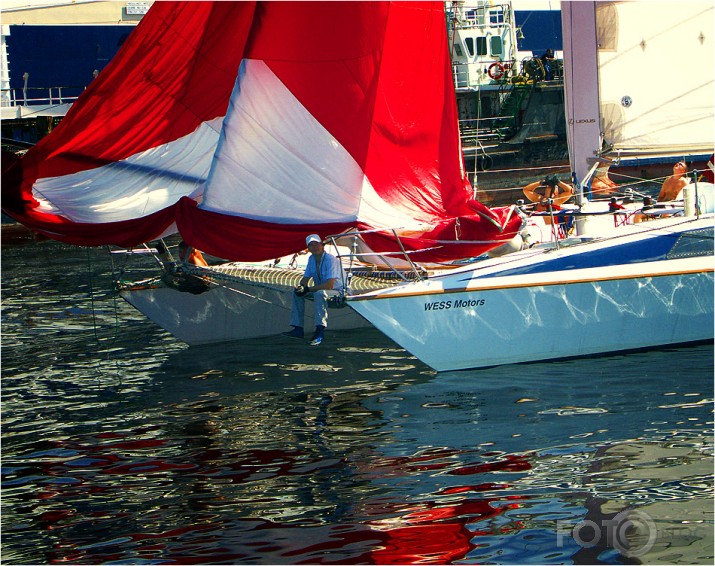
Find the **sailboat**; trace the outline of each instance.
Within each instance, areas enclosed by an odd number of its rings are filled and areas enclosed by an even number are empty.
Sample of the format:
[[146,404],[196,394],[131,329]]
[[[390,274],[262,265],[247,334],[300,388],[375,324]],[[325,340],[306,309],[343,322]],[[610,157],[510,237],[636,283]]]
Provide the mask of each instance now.
[[[561,3],[564,44],[566,103],[571,169],[577,188],[577,205],[570,215],[575,222],[575,235],[501,257],[475,262],[449,273],[349,297],[347,304],[408,351],[433,368],[442,371],[594,355],[713,340],[714,295],[713,256],[713,184],[699,180],[696,171],[681,200],[663,208],[619,200],[614,208],[590,199],[593,175],[620,151],[662,154],[668,152],[685,157],[695,152],[713,153],[713,48],[711,34],[713,4],[700,2],[680,3],[676,11],[666,4],[646,2],[566,2]],[[669,51],[684,49],[699,66],[694,74],[700,86],[661,81],[665,47]],[[628,71],[610,72],[620,64],[619,52],[633,67]],[[622,222],[628,216],[644,221]]]
[[[80,246],[114,246],[133,253],[140,248],[156,256],[164,273],[147,281],[118,283],[121,296],[189,345],[274,334],[287,328],[289,295],[301,273],[299,262],[307,234],[336,235],[359,231],[349,244],[361,250],[363,281],[379,270],[367,256],[393,266],[395,254],[407,253],[410,261],[437,265],[479,255],[514,238],[524,221],[516,206],[489,209],[475,199],[463,167],[443,2],[156,2],[107,67],[73,105],[59,126],[3,174],[2,211],[44,236]],[[163,238],[177,234],[192,247],[232,264],[199,269],[181,264],[164,251]],[[331,318],[331,329],[367,324],[352,310],[342,309]],[[200,284],[190,289],[181,279],[187,274]],[[362,275],[348,270],[356,284]]]

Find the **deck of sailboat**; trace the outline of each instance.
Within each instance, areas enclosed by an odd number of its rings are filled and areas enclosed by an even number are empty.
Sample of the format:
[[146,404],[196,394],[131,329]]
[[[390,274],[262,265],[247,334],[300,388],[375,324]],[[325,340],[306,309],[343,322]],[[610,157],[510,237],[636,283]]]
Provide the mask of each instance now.
[[[168,285],[173,286],[170,279],[191,276],[201,277],[211,285],[223,285],[236,283],[282,289],[290,289],[298,285],[304,273],[304,269],[281,266],[256,265],[232,262],[213,266],[207,268],[182,264],[171,266],[166,273],[148,280],[120,284],[120,289],[128,291]],[[350,279],[350,288],[353,293],[362,293],[391,287],[407,280],[413,280],[418,276],[412,271],[398,271],[365,265],[354,269],[348,268]]]
[[[233,280],[264,285],[294,287],[298,285],[303,275],[303,269],[292,269],[268,267],[256,267],[243,264],[230,263],[207,270],[201,270],[202,273],[208,271],[209,276],[219,280]],[[350,287],[353,292],[361,293],[391,287],[405,280],[414,279],[415,275],[411,272],[396,272],[391,270],[365,266],[354,270],[350,270]]]

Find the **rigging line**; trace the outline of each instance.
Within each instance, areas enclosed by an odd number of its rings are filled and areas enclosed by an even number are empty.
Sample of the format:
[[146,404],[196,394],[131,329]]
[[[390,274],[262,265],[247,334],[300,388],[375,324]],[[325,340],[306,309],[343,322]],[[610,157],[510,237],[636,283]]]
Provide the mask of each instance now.
[[89,293],[91,306],[93,327],[94,335],[96,341],[99,342],[99,338],[98,336],[96,318],[93,289],[92,268],[90,250],[87,246],[86,250],[87,256],[87,269],[89,281]]
[[[45,111],[51,108],[56,108],[68,103],[60,103],[53,105],[45,106],[43,105],[42,109],[34,112],[22,113],[22,118],[27,118],[35,116],[39,114],[40,112]],[[51,115],[47,117],[54,118],[62,118],[62,116],[53,116]],[[30,108],[27,106],[20,106],[23,108]]]
[[611,176],[628,180],[633,180],[633,182],[628,184],[658,183],[661,183],[669,176],[655,177],[651,179],[629,175],[624,173],[620,173],[612,171],[610,171],[607,173]]
[[521,167],[516,167],[505,169],[492,169],[487,171],[483,171],[482,174],[491,175],[501,173],[515,173],[524,171],[533,172],[543,170],[560,169],[565,171],[563,172],[567,172],[569,166],[566,162],[562,165],[550,165]]
[[[117,300],[118,294],[118,290],[115,284],[114,294],[112,294],[113,302],[113,306],[115,321],[115,335],[113,341],[114,342],[118,339],[119,335],[119,322]],[[112,281],[117,281],[117,277],[115,267],[114,259],[109,245],[106,246],[106,247],[110,257],[111,275]],[[129,258],[125,257],[125,263],[124,267],[120,271],[120,278],[125,270],[128,259]]]
[[[86,247],[88,265],[89,291],[91,306],[94,338],[99,345],[100,341],[96,316],[95,300],[93,286],[92,267],[90,247]],[[118,321],[118,316],[116,306],[116,295],[115,297],[115,335],[112,342],[113,344],[119,336]],[[119,380],[119,385],[122,385],[122,379],[119,371],[118,364],[115,359],[116,374]],[[98,375],[102,375],[102,369],[99,360],[96,360],[96,367]],[[107,361],[111,361],[109,359],[110,354],[107,352],[106,357]],[[114,272],[113,259],[112,261],[112,272]],[[95,378],[99,381],[99,377]]]
[[[605,172],[607,176],[611,176],[620,177],[628,179],[635,179],[644,182],[650,181],[657,182],[661,182],[671,175],[672,173],[667,174],[659,177],[647,178],[639,176],[632,175],[618,170],[619,166],[614,163],[612,164],[608,164],[605,168]],[[615,170],[610,169],[615,166]]]
[[[93,329],[95,339],[98,344],[99,342],[97,327],[93,287],[92,270],[90,248],[86,246],[87,260],[87,269],[89,281],[89,291],[91,306]],[[101,385],[99,378],[101,374],[101,367],[98,360],[95,357],[97,373],[95,378],[99,385]]]
[[[114,345],[119,338],[119,326],[118,299],[119,295],[118,288],[115,284],[112,295],[114,318],[114,336],[110,345]],[[107,251],[110,252],[111,276],[113,282],[116,281],[116,277],[114,259],[108,244],[107,247]],[[119,385],[123,387],[122,375],[120,371],[118,360],[114,360],[116,375],[119,381]],[[124,273],[129,258],[125,256],[124,265],[120,273]],[[111,354],[107,350],[106,358],[108,362]]]
[[[243,291],[238,290],[228,286],[224,284],[219,283],[211,279],[208,279],[207,282],[218,287],[220,287],[232,292],[234,292],[252,299],[263,302],[270,305],[286,310],[290,310],[289,308],[277,303],[272,302],[270,301]],[[260,285],[251,283],[245,283],[247,284],[265,288],[275,290],[274,288],[267,286]]]
[[558,39],[557,34],[557,29],[555,25],[554,24],[553,9],[552,7],[551,0],[549,0],[549,12],[550,19],[552,26],[552,31],[554,43],[556,44]]

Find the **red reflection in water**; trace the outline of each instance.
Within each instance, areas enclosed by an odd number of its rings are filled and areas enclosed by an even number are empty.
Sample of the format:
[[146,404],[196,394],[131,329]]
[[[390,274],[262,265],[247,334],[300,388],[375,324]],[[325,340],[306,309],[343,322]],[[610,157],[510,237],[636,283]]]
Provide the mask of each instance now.
[[443,495],[456,494],[470,492],[490,491],[504,489],[508,489],[511,485],[502,483],[494,483],[489,482],[471,486],[454,486],[449,488],[445,488],[439,491],[438,494]]
[[[235,529],[243,520],[239,519],[181,526],[160,532],[117,534],[117,545],[95,546],[74,540],[66,528],[67,544],[49,555],[50,562],[100,563],[132,557],[172,563],[197,564],[249,560],[265,555],[301,563],[353,564],[449,564],[465,559],[478,545],[478,536],[496,534],[494,525],[486,521],[519,506],[520,496],[489,497],[475,498],[475,494],[510,489],[508,483],[486,482],[446,487],[425,495],[430,500],[417,502],[397,501],[391,498],[369,500],[361,505],[355,521],[328,526],[324,524],[281,524],[256,518],[249,531],[276,530],[275,537],[269,533],[251,542],[250,536],[236,548]],[[103,434],[96,437],[114,441],[104,444],[65,442],[62,447],[75,452],[66,462],[49,462],[39,464],[47,476],[60,476],[79,471],[81,481],[70,485],[59,484],[36,494],[37,498],[48,498],[60,494],[77,495],[78,490],[104,492],[113,489],[84,483],[90,478],[80,475],[83,470],[121,476],[133,476],[155,473],[182,474],[209,482],[215,477],[223,482],[242,483],[274,477],[311,476],[313,471],[341,464],[341,460],[317,461],[314,455],[295,450],[251,450],[232,454],[213,448],[191,452],[191,462],[154,458],[139,459],[122,451],[139,451],[170,445],[162,439],[131,440],[116,434]],[[437,448],[412,457],[381,458],[357,466],[364,477],[402,477],[438,471],[445,477],[506,472],[520,472],[532,469],[527,455],[498,455],[499,460],[459,465],[466,452]],[[75,509],[45,512],[37,517],[38,523],[48,530],[87,523],[88,527],[111,516],[88,518],[86,513],[78,516]],[[303,528],[308,540],[284,532]],[[522,528],[515,521],[500,529]],[[233,539],[228,548],[220,543]]]
[[376,564],[449,564],[466,556],[469,551],[476,546],[470,541],[474,535],[458,523],[423,525],[392,529],[388,532],[382,548],[370,552],[371,563]]
[[452,505],[424,504],[424,508],[404,515],[396,521],[405,525],[394,528],[380,528],[389,521],[381,521],[374,524],[384,535],[382,547],[370,552],[371,561],[376,564],[448,564],[465,557],[477,546],[473,539],[481,534],[491,534],[491,530],[480,531],[468,528],[467,526],[503,513],[507,509],[517,508],[517,504],[492,506],[492,502],[499,502],[494,498],[468,500]]
[[504,460],[499,460],[494,462],[482,463],[470,466],[464,466],[448,472],[451,475],[469,475],[495,471],[506,471],[510,472],[530,470],[532,466],[528,461],[524,455],[507,455]]
[[164,446],[167,444],[167,440],[155,439],[145,439],[143,440],[139,440],[118,442],[110,444],[105,444],[101,445],[101,450],[126,449],[138,449],[149,448],[159,446]]
[[[361,525],[342,525],[331,528],[329,537],[324,537],[314,544],[282,553],[280,557],[297,559],[296,564],[450,564],[463,559],[477,546],[476,536],[495,534],[492,526],[480,530],[474,528],[475,524],[498,515],[509,509],[518,508],[516,503],[502,505],[496,497],[463,501],[453,505],[430,502],[412,507],[410,511],[400,516],[370,521]],[[370,548],[356,556],[345,558],[345,549]],[[273,528],[268,523],[261,528]],[[273,527],[284,529],[286,525]]]
[[[449,564],[465,558],[478,544],[473,540],[479,536],[493,534],[493,528],[478,530],[473,528],[475,523],[494,517],[509,509],[518,508],[519,504],[503,502],[524,499],[519,496],[509,496],[502,498],[467,499],[458,503],[441,505],[435,502],[425,502],[396,518],[379,520],[369,523],[373,530],[373,536],[377,535],[381,543],[374,549],[360,557],[359,561],[376,564]],[[507,455],[500,460],[455,468],[445,471],[449,475],[470,475],[482,473],[526,471],[532,467],[526,455]],[[424,462],[452,457],[457,452],[443,450],[431,452],[416,459],[418,463],[408,458],[391,460],[389,464],[404,471],[410,472],[425,467]],[[455,486],[442,489],[435,495],[442,496],[507,489],[510,484],[487,482],[470,486]],[[453,466],[455,462],[430,463],[430,469],[443,469]],[[381,459],[381,466],[389,463]]]
[[56,523],[62,520],[68,519],[76,515],[73,510],[54,510],[42,513],[37,517],[38,526],[46,530],[52,530],[57,528]]

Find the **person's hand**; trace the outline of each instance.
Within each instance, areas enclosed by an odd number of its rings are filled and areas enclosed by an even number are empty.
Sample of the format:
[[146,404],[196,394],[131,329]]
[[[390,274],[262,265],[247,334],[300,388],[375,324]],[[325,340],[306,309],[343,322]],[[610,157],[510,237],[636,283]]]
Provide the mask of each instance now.
[[300,297],[304,296],[308,293],[308,289],[307,287],[302,285],[297,285],[299,286],[296,286],[294,291],[297,296]]
[[559,178],[555,175],[548,175],[550,176],[546,176],[543,182],[544,185],[554,187],[558,186],[559,182]]

